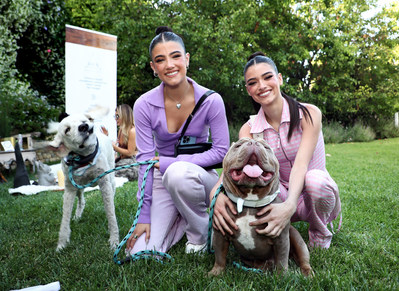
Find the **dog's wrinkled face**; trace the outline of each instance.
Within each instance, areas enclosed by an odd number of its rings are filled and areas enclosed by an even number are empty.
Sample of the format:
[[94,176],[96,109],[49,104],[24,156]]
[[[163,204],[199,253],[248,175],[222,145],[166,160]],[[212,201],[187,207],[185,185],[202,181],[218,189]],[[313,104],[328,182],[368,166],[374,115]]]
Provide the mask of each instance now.
[[226,155],[223,161],[223,185],[227,191],[243,199],[251,198],[251,200],[263,199],[266,195],[270,195],[277,191],[279,186],[279,165],[278,161],[269,145],[263,140],[255,140],[247,138],[242,138],[232,145]]
[[81,114],[71,115],[63,119],[59,124],[57,133],[54,139],[50,144],[53,147],[58,148],[62,145],[68,150],[84,156],[90,154],[95,149],[97,141],[94,132],[94,120],[90,116]]

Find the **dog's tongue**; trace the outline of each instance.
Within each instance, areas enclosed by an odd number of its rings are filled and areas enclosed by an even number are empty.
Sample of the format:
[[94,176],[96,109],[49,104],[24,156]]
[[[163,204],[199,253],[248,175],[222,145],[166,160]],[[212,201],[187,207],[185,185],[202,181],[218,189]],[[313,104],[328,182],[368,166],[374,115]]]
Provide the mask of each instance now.
[[248,176],[252,178],[256,178],[262,175],[263,171],[258,165],[248,165],[248,164],[243,168],[243,172]]

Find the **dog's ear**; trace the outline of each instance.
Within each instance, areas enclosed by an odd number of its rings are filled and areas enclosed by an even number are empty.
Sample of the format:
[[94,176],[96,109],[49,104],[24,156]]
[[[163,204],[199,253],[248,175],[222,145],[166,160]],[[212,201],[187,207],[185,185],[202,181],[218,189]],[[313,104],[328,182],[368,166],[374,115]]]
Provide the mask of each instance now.
[[47,132],[47,133],[51,134],[59,132],[58,131],[58,129],[60,122],[51,121],[48,123]]
[[62,144],[62,137],[60,133],[57,133],[54,137],[53,142],[52,140],[49,144],[50,147],[56,148],[55,149],[59,148]]
[[69,116],[70,115],[65,112],[63,112],[61,113],[60,114],[58,118],[58,122],[60,122],[65,118]]
[[46,148],[51,151],[55,152],[59,157],[63,157],[67,155],[68,154],[68,150],[66,148],[63,143],[61,134],[58,132],[60,123],[58,122],[51,121],[48,125],[47,132],[50,133],[56,133],[53,140],[51,142],[47,142],[46,144]]

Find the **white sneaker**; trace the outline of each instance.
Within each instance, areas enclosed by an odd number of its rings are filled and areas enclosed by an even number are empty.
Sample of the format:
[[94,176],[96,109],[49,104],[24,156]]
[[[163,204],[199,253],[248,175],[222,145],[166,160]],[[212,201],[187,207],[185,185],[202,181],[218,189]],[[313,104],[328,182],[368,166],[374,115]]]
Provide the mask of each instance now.
[[202,244],[198,245],[193,244],[189,242],[186,242],[186,246],[185,251],[186,254],[199,253],[204,253],[206,251],[207,243]]

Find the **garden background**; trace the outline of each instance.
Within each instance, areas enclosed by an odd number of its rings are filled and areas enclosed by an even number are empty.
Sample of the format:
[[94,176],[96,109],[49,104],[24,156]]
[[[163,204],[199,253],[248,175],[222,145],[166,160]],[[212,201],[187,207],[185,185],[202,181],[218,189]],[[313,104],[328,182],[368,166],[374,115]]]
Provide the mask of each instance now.
[[[148,47],[158,25],[168,25],[184,39],[187,51],[191,54],[189,75],[199,83],[220,93],[225,101],[229,125],[233,128],[244,122],[253,110],[243,82],[243,68],[249,55],[259,50],[273,58],[284,78],[284,85],[282,90],[301,101],[316,104],[324,114],[323,125],[346,130],[357,124],[358,128],[368,128],[372,139],[399,136],[398,132],[393,127],[394,113],[399,111],[399,43],[399,10],[397,2],[392,1],[390,6],[374,9],[377,0],[303,1],[284,0],[280,1],[246,0],[223,1],[197,0],[184,1],[138,0],[30,0],[0,1],[0,124],[0,137],[37,131],[44,132],[50,118],[55,119],[65,106],[64,81],[65,23],[118,36],[118,59],[117,84],[118,104],[129,103],[132,107],[136,98],[161,82],[152,75]],[[346,140],[331,140],[338,143]]]

